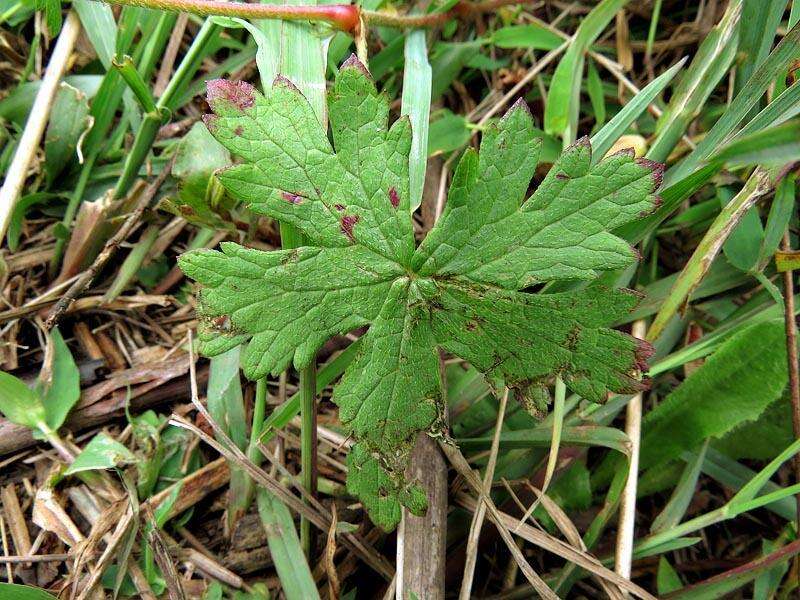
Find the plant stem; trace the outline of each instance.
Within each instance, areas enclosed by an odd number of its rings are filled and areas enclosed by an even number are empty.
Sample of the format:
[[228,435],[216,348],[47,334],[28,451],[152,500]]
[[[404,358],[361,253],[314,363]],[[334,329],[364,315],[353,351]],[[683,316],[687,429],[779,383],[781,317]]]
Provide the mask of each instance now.
[[[800,439],[800,379],[798,371],[797,330],[795,316],[793,270],[787,270],[783,272],[784,284],[784,307],[789,383],[789,387],[792,409],[792,416],[793,430],[795,439]],[[800,455],[794,457],[793,464],[795,479],[795,483],[800,483]],[[783,251],[791,251],[790,237],[787,229],[784,235],[782,245]],[[800,494],[796,497],[797,511],[797,518],[796,527],[800,532]]]
[[[316,366],[314,360],[310,364],[299,372],[299,380],[302,406],[301,413],[301,454],[302,484],[309,494],[316,497],[317,491],[317,422],[316,399]],[[307,557],[311,557],[313,542],[311,523],[305,519],[301,519],[300,531],[301,545]]]
[[465,18],[484,13],[492,12],[504,6],[529,3],[533,0],[487,0],[480,2],[461,1],[448,11],[426,14],[403,15],[380,11],[361,10],[358,6],[349,4],[313,5],[283,5],[239,3],[220,0],[104,0],[110,3],[189,13],[201,16],[215,16],[238,17],[248,19],[274,19],[292,21],[307,21],[328,23],[338,29],[355,34],[360,27],[361,20],[370,25],[398,28],[426,28],[438,26],[454,18]]
[[[317,428],[316,405],[316,360],[312,359],[309,365],[299,371],[299,391],[301,406],[301,467],[302,485],[309,494],[316,497],[317,489]],[[292,225],[282,222],[280,228],[282,244],[282,248],[295,248],[303,245],[305,241],[303,235]],[[311,523],[306,519],[301,517],[300,526],[300,533],[301,545],[306,556],[310,558],[312,543],[312,536]]]
[[[625,430],[631,442],[631,454],[628,466],[628,475],[621,499],[619,515],[619,523],[615,553],[615,572],[630,580],[635,532],[635,521],[641,433],[642,411],[642,392],[633,396],[627,404]],[[646,331],[646,323],[642,320],[638,320],[633,324],[632,335],[638,338],[643,338]]]
[[256,384],[256,391],[253,412],[250,439],[247,455],[249,460],[258,466],[263,462],[263,456],[258,448],[259,440],[263,427],[265,416],[267,393],[267,379],[265,377],[258,380]]

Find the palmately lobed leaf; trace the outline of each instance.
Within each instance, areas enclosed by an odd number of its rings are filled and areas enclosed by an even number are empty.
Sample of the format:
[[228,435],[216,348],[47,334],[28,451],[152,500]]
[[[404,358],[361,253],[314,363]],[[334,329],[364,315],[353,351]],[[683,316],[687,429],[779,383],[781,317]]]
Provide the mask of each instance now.
[[443,430],[439,350],[461,357],[490,378],[512,388],[518,400],[535,414],[546,410],[549,387],[559,375],[575,393],[600,403],[611,393],[629,393],[642,389],[641,373],[651,349],[646,343],[609,327],[636,306],[636,293],[592,285],[571,293],[535,294],[525,290],[533,285],[560,279],[592,279],[601,271],[625,267],[637,258],[634,250],[610,231],[654,210],[663,166],[621,152],[593,164],[588,139],[579,140],[565,151],[530,197],[525,199],[542,147],[526,105],[521,102],[484,131],[479,151],[466,150],[455,172],[443,216],[419,246],[415,245],[409,205],[408,158],[411,134],[406,118],[389,125],[389,106],[362,65],[353,57],[341,67],[328,98],[333,145],[299,90],[281,77],[262,95],[245,82],[209,81],[207,98],[214,113],[204,120],[214,136],[243,162],[220,174],[222,184],[253,211],[295,225],[308,239],[308,247],[264,253],[227,242],[220,251],[198,250],[180,257],[181,269],[202,285],[199,297],[202,351],[211,356],[248,341],[242,366],[250,379],[309,364],[326,339],[369,324],[359,354],[333,392],[342,420],[357,441],[349,456],[348,489],[362,500],[373,521],[387,530],[397,525],[403,505],[417,513],[425,510],[425,494],[403,476],[411,447],[419,431]]

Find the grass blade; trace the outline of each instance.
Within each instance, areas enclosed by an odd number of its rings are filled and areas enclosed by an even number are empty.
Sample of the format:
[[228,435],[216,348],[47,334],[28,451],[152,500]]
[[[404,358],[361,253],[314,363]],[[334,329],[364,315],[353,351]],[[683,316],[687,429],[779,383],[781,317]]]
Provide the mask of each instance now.
[[626,130],[646,109],[665,88],[682,68],[686,61],[685,57],[646,86],[623,107],[605,126],[592,136],[591,141],[594,162],[599,161]]
[[746,116],[748,112],[758,101],[767,89],[775,80],[800,54],[800,25],[795,25],[752,76],[724,113],[690,155],[665,175],[665,183],[669,184],[686,176],[704,161],[710,157],[714,151]]
[[302,549],[291,515],[287,507],[265,489],[259,488],[257,494],[258,511],[265,529],[271,556],[280,579],[283,590],[288,600],[320,599],[318,591]]
[[409,156],[410,210],[415,211],[421,203],[427,163],[428,135],[431,98],[432,72],[427,53],[425,30],[417,30],[407,33],[405,43],[405,62],[402,97],[401,114],[409,116],[412,127],[412,138],[411,151]]
[[626,5],[629,0],[603,0],[582,21],[567,51],[557,67],[552,79],[548,93],[544,116],[544,129],[548,134],[564,136],[566,144],[575,137],[574,127],[570,127],[576,119],[586,51],[615,16],[616,12]]
[[[647,155],[648,158],[661,162],[665,161],[689,125],[693,121],[720,80],[724,77],[736,54],[738,25],[742,9],[742,0],[735,0],[730,2],[720,22],[705,38],[686,72],[674,91],[668,106],[656,124],[656,137]],[[682,178],[676,176],[670,181],[676,181]]]

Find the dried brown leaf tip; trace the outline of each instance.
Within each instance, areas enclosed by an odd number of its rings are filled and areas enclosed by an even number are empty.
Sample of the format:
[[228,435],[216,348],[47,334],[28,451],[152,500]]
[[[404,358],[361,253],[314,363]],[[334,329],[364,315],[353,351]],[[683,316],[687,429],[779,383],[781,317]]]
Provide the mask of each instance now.
[[352,68],[357,69],[363,73],[367,78],[373,79],[369,71],[365,65],[361,62],[355,54],[351,54],[349,58],[341,65],[341,69],[345,69]]
[[216,110],[217,105],[221,102],[229,103],[242,111],[253,106],[255,99],[255,90],[252,85],[244,81],[236,81],[221,79],[207,81],[207,102],[212,109]]

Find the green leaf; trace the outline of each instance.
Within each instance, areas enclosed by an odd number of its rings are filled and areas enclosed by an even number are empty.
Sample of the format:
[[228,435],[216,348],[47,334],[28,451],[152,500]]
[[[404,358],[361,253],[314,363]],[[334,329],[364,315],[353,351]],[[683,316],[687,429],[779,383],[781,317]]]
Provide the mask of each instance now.
[[457,167],[445,212],[420,246],[416,247],[410,214],[409,161],[411,134],[407,117],[388,127],[389,100],[379,94],[365,67],[353,57],[341,67],[328,98],[333,148],[310,105],[291,83],[281,78],[262,96],[246,83],[210,81],[208,101],[215,113],[204,120],[217,139],[244,162],[219,174],[222,184],[251,210],[295,226],[306,238],[308,246],[266,253],[225,242],[219,251],[199,250],[181,256],[180,267],[203,286],[199,296],[201,351],[213,356],[249,340],[241,362],[247,378],[279,373],[291,364],[303,369],[327,339],[369,324],[357,355],[333,393],[341,418],[357,442],[349,460],[348,489],[359,496],[375,522],[388,530],[398,522],[401,504],[419,513],[425,507],[424,494],[403,476],[413,442],[420,431],[443,429],[438,350],[444,349],[468,361],[498,384],[501,378],[531,412],[542,412],[555,375],[588,400],[603,401],[609,393],[641,390],[640,373],[649,348],[630,336],[607,328],[634,307],[637,298],[629,292],[594,286],[580,292],[536,295],[519,290],[557,279],[591,279],[604,270],[631,265],[636,257],[631,247],[608,231],[653,210],[662,166],[621,153],[592,165],[590,144],[586,138],[565,151],[533,195],[525,200],[542,142],[523,103],[485,130],[479,154],[469,149]]
[[70,411],[80,398],[80,374],[76,364],[58,328],[54,328],[49,335],[45,356],[44,363],[37,382],[37,388],[46,412],[46,423],[54,431],[61,427]]
[[76,150],[81,136],[91,125],[89,114],[88,98],[83,91],[62,82],[53,104],[45,137],[45,170],[48,182],[51,186],[56,178],[73,159],[77,159]]
[[412,211],[421,205],[426,170],[432,81],[432,71],[428,58],[426,32],[422,29],[408,32],[406,36],[404,75],[401,114],[409,117],[412,128],[412,142],[409,157],[410,205]]
[[206,127],[197,122],[177,146],[172,175],[180,181],[179,191],[176,197],[162,200],[161,207],[170,212],[196,225],[216,229],[234,229],[228,212],[235,203],[224,195],[224,191],[217,183],[215,172],[232,164],[230,153],[210,135]]
[[8,373],[0,371],[0,413],[11,422],[36,430],[40,424],[45,423],[45,410],[39,395],[28,387],[22,380]]
[[446,109],[433,114],[430,122],[427,155],[432,156],[440,152],[447,153],[457,150],[466,144],[471,137],[471,133],[467,126],[468,122],[464,117],[453,113]]
[[[619,10],[627,4],[628,0],[601,0],[583,20],[554,74],[549,87],[544,117],[544,130],[551,135],[563,135],[569,126],[576,121],[581,81],[585,59],[584,54]],[[570,131],[570,135],[574,137],[574,131]]]
[[491,42],[495,45],[501,48],[520,48],[536,50],[545,50],[550,51],[560,46],[563,42],[562,38],[542,25],[537,23],[530,23],[532,24],[507,26],[498,29],[491,35]]
[[664,556],[659,557],[656,586],[658,594],[663,595],[681,589],[683,584],[677,573]]
[[44,9],[46,25],[50,36],[54,37],[58,35],[61,29],[63,19],[61,11],[61,4],[60,0],[37,0],[37,8]]
[[647,468],[679,456],[683,451],[697,446],[707,437],[719,438],[742,423],[756,419],[769,405],[780,397],[787,380],[784,327],[782,321],[769,321],[753,325],[733,336],[644,419],[642,437],[641,468]]
[[41,589],[35,587],[23,585],[4,583],[0,583],[0,598],[10,600],[54,600],[57,598]]
[[79,16],[83,29],[93,46],[103,66],[107,71],[111,66],[111,62],[114,56],[117,42],[117,25],[112,11],[109,5],[88,0],[73,0],[72,4]]
[[[732,231],[723,246],[723,251],[727,259],[733,266],[742,271],[747,272],[755,268],[764,236],[764,230],[760,218],[757,206],[752,206],[743,216],[741,220]],[[727,187],[718,187],[717,196],[723,209],[734,197],[736,192]]]
[[257,494],[258,511],[266,533],[271,556],[274,562],[282,587],[287,598],[292,599],[312,599],[320,597],[298,537],[292,517],[287,507],[263,488],[259,488]]
[[104,433],[99,433],[89,442],[75,459],[72,464],[68,466],[63,474],[68,475],[90,470],[105,470],[136,462],[136,457],[129,449]]
[[[245,450],[248,444],[247,420],[239,372],[241,347],[237,346],[224,353],[212,358],[210,362],[207,396],[208,410],[214,420],[240,449]],[[237,466],[234,462],[230,462],[231,474],[229,501],[227,512],[227,522],[230,527],[246,511],[252,499],[252,490],[249,477],[244,470]]]

